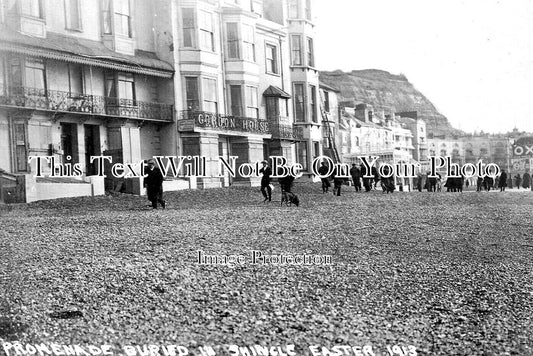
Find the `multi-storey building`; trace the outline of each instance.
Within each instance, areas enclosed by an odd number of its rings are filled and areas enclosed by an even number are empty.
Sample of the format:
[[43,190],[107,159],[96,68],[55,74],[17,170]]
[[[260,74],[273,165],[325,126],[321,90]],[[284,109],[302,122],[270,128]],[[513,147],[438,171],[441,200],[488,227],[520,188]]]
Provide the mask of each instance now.
[[[218,157],[238,156],[236,164],[259,161],[271,155],[283,155],[290,163],[299,162],[308,170],[311,160],[322,153],[318,98],[318,73],[314,64],[313,26],[310,0],[160,0],[152,1],[130,0],[79,0],[57,1],[31,0],[3,0],[0,15],[0,166],[2,187],[21,193],[20,200],[25,201],[60,196],[88,195],[103,191],[103,183],[89,157],[103,154],[112,156],[113,163],[133,164],[156,155],[199,155],[207,158],[207,177],[165,182],[168,187],[215,187],[233,184],[258,185],[258,178],[220,177]],[[58,164],[79,163],[83,174],[67,186],[63,180],[34,178],[35,170],[28,162],[28,156],[54,156]],[[115,179],[107,171],[106,188],[141,193],[142,179]],[[50,173],[54,170],[48,164],[44,171]]]
[[290,45],[290,74],[293,98],[294,114],[295,125],[303,130],[304,140],[296,142],[296,161],[301,164],[305,170],[309,171],[311,163],[315,157],[322,155],[322,143],[323,139],[319,95],[319,75],[315,61],[314,30],[312,0],[288,0],[287,26]]
[[[173,39],[175,52],[176,87],[180,87],[181,98],[176,98],[181,152],[185,155],[198,155],[211,157],[211,174],[218,170],[217,156],[238,156],[237,164],[259,161],[271,155],[285,156],[292,163],[295,153],[294,142],[302,137],[301,131],[294,127],[289,47],[289,37],[286,25],[286,2],[273,0],[257,1],[184,1],[177,1],[176,35]],[[200,187],[209,187],[233,184],[258,184],[258,179],[233,178],[226,175],[223,179],[215,178],[199,179]]]
[[[113,162],[136,163],[155,154],[176,154],[173,113],[173,65],[158,58],[159,48],[153,38],[152,28],[157,27],[157,16],[151,3],[144,1],[116,0],[91,1],[83,0],[54,1],[34,0],[3,0],[0,15],[0,168],[4,171],[2,181],[9,200],[28,201],[66,195],[90,194],[93,189],[103,192],[102,185],[88,184],[83,181],[69,185],[53,179],[34,179],[35,171],[27,160],[29,156],[53,156],[58,164],[79,163],[85,178],[97,172],[95,165],[90,163],[89,157],[104,154],[113,156]],[[14,190],[8,186],[17,179],[19,187]],[[107,182],[107,189],[116,188],[113,180]],[[139,185],[126,187],[131,191],[140,191]],[[55,169],[48,164],[44,170],[50,174]]]

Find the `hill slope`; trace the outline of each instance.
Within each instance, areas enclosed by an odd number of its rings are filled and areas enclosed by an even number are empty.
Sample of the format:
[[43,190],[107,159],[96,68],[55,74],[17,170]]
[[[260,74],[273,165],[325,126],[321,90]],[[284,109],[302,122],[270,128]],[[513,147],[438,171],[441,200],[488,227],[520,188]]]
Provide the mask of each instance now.
[[396,75],[380,70],[370,69],[368,70],[356,70],[346,73],[339,70],[331,72],[323,71],[320,72],[320,81],[337,88],[341,91],[339,101],[344,101],[353,100],[357,103],[367,103],[373,105],[375,109],[383,109],[387,111],[394,110],[395,112],[410,111],[417,111],[420,118],[426,121],[428,132],[440,135],[448,133],[453,135],[461,132],[452,127],[445,116],[439,113],[433,104],[409,82],[405,76],[401,75]]

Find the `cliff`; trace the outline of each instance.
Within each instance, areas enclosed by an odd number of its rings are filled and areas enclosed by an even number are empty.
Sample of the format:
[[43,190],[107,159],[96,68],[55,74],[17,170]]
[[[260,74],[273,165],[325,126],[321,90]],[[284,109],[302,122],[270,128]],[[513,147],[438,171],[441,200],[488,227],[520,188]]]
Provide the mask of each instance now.
[[339,101],[353,101],[356,103],[365,103],[370,104],[377,110],[381,110],[398,112],[411,111],[417,111],[419,117],[426,121],[427,132],[436,135],[448,134],[453,135],[461,134],[460,130],[453,128],[445,116],[439,113],[433,104],[420,92],[412,85],[404,75],[396,75],[380,70],[371,69],[367,70],[356,70],[346,73],[339,70],[331,72],[320,72],[320,80],[326,84],[330,85],[340,90],[340,94]]

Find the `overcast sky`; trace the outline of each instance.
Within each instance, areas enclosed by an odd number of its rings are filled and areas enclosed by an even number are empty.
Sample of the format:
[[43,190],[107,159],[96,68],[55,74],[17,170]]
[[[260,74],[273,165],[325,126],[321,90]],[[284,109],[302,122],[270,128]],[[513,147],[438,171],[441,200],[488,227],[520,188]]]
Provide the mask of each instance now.
[[395,74],[403,73],[414,86],[425,95],[454,126],[466,131],[505,132],[514,128],[533,132],[533,0],[315,0],[316,42],[317,66],[322,70],[382,69]]

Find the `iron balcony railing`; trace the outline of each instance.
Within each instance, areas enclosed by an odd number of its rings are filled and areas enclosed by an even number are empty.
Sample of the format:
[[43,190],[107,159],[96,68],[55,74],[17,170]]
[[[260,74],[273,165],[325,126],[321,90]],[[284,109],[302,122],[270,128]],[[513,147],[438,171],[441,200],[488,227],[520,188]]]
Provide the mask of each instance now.
[[289,124],[271,123],[270,127],[272,136],[273,139],[296,140],[303,140],[303,127],[295,126]]
[[173,121],[173,105],[144,101],[127,99],[107,97],[97,95],[79,94],[54,90],[23,87],[11,87],[6,90],[0,89],[0,106],[13,106],[58,112],[72,112],[85,114],[102,115],[160,121]]
[[269,121],[260,119],[219,114],[210,112],[194,110],[185,110],[180,112],[178,119],[178,131],[184,132],[193,131],[197,128],[220,131],[241,132],[270,135]]

